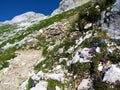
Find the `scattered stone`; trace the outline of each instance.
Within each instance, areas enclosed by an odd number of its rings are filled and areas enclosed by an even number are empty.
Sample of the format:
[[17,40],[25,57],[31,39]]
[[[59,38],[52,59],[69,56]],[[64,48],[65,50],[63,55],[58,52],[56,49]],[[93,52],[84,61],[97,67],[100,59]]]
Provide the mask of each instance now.
[[64,61],[67,61],[69,59],[67,58],[60,58],[59,60],[59,64],[60,63]]
[[70,47],[67,51],[68,52],[65,52],[70,54],[74,52],[74,47]]
[[83,79],[79,86],[78,86],[77,90],[88,90],[91,85],[91,81],[88,77],[88,79]]
[[97,47],[96,50],[97,53],[100,53],[100,47]]
[[98,66],[98,71],[102,72],[103,70],[103,65],[100,63]]
[[84,28],[84,29],[88,29],[92,27],[92,23],[89,23],[85,25]]
[[61,48],[57,51],[61,54],[64,52],[64,48]]
[[61,88],[57,86],[56,87],[55,86],[56,90],[61,90]]
[[112,83],[118,80],[120,81],[120,68],[115,65],[112,65],[106,68],[109,68],[105,73],[103,80],[103,81],[107,81]]
[[50,51],[52,51],[55,47],[57,45],[52,45],[54,46],[49,46],[47,50]]

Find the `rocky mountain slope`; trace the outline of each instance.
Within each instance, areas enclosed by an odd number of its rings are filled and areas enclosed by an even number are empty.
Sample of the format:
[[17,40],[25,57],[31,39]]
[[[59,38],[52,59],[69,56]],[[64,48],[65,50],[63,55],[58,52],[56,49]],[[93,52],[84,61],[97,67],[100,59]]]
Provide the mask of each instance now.
[[[27,28],[24,28],[20,30],[16,24],[4,25],[0,27],[3,31],[0,32],[1,36],[0,51],[0,70],[1,68],[0,75],[0,90],[119,90],[120,80],[120,63],[119,65],[120,59],[120,43],[115,41],[116,40],[111,39],[112,35],[109,31],[105,30],[102,26],[103,22],[102,21],[107,18],[101,13],[108,12],[105,10],[109,7],[114,6],[114,0],[92,0],[87,3],[83,5],[62,13],[54,16],[48,17],[48,18],[37,23]],[[108,24],[108,21],[103,23]]]

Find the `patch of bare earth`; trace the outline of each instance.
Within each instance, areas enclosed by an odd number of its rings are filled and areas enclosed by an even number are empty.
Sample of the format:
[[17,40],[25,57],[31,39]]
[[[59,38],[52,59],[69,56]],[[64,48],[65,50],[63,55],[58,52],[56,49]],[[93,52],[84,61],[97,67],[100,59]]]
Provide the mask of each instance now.
[[0,71],[0,90],[19,90],[20,85],[30,76],[34,73],[34,67],[36,63],[40,60],[41,56],[41,50],[27,50],[23,51],[17,51],[16,54],[17,52],[17,57],[15,57],[12,61],[11,59],[9,67],[4,69]]

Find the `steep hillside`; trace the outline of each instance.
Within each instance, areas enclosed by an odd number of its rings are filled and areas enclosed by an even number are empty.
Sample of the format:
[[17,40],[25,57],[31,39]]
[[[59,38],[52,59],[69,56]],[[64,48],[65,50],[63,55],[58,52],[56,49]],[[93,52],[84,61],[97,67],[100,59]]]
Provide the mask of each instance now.
[[[0,68],[1,68],[0,75],[0,90],[12,90],[14,87],[14,90],[110,90],[112,89],[119,90],[120,81],[120,70],[119,65],[120,57],[120,50],[119,43],[111,40],[111,36],[107,31],[102,29],[99,25],[99,21],[101,18],[101,13],[108,7],[113,6],[114,0],[108,1],[110,0],[101,0],[95,1],[93,0],[83,5],[62,13],[46,19],[39,22],[39,23],[27,28],[28,29],[21,30],[17,33],[11,38],[6,36],[1,36],[7,38],[4,42],[3,38],[0,46],[1,50],[0,55],[0,63],[1,61]],[[0,26],[0,28],[4,28],[1,34],[8,33],[10,28],[13,28],[13,32],[18,26],[8,25],[9,26],[4,26]]]

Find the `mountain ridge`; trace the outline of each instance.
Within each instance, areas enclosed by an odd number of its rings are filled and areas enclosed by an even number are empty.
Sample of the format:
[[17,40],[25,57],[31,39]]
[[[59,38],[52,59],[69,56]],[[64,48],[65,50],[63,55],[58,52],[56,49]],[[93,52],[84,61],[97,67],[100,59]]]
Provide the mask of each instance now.
[[58,14],[63,13],[61,12],[67,11],[81,5],[88,2],[90,0],[62,0],[60,3],[59,7],[52,12],[51,14],[52,16]]

